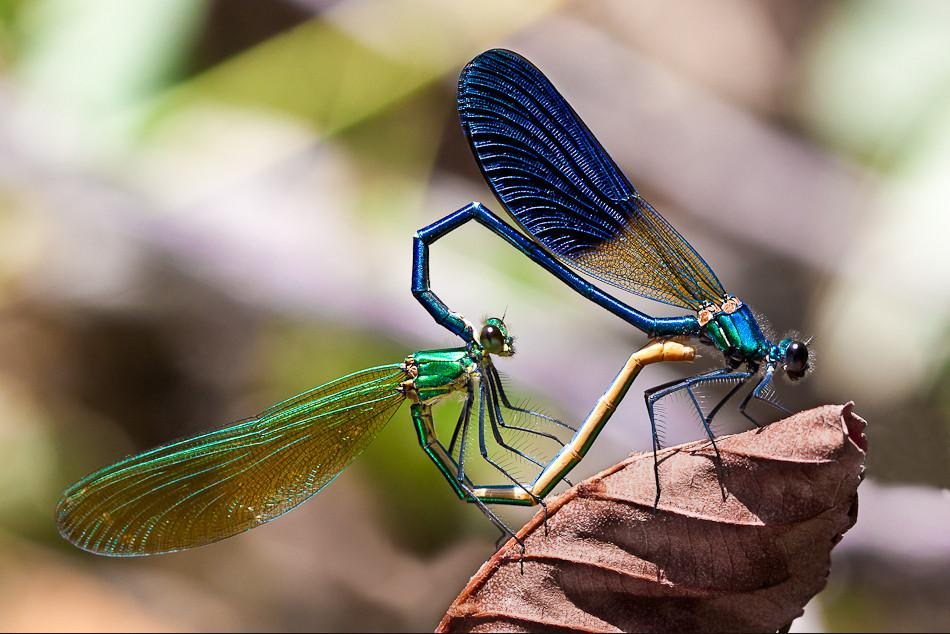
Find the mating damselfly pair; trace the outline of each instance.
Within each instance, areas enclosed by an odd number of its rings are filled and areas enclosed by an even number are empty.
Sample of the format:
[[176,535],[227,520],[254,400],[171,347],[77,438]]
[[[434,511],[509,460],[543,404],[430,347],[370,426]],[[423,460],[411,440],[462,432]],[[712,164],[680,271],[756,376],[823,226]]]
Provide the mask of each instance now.
[[[641,369],[651,362],[692,360],[697,344],[715,347],[724,357],[724,367],[647,390],[644,395],[652,428],[654,457],[661,445],[656,426],[656,403],[675,394],[686,394],[714,449],[716,445],[711,422],[727,401],[753,379],[756,384],[740,402],[739,411],[758,425],[746,408],[755,399],[786,412],[772,397],[771,383],[778,369],[794,380],[803,377],[810,365],[806,344],[790,338],[770,342],[747,304],[726,292],[710,267],[674,228],[641,197],[571,107],[536,66],[511,51],[491,50],[476,57],[460,74],[458,100],[461,123],[482,173],[521,233],[479,203],[472,203],[419,231],[413,241],[412,292],[438,323],[462,339],[461,347],[417,352],[396,363],[356,372],[282,402],[245,421],[133,456],[92,474],[67,489],[56,510],[60,533],[78,547],[102,555],[131,556],[169,552],[211,543],[270,521],[310,498],[338,476],[407,400],[420,445],[460,498],[477,505],[506,535],[515,536],[489,508],[489,504],[538,505],[584,456]],[[429,245],[472,219],[485,226],[577,292],[644,332],[653,342],[634,353],[584,421],[576,427],[543,414],[515,406],[508,397],[492,358],[513,355],[512,339],[502,319],[491,318],[479,329],[440,300],[429,285]],[[572,269],[633,293],[691,311],[679,317],[653,317],[632,308],[575,273]],[[439,437],[433,405],[455,394],[464,401],[449,437]],[[543,461],[517,446],[510,438],[521,433],[555,441],[558,450]],[[476,483],[465,469],[474,449],[503,481],[499,484]],[[536,468],[532,480],[517,478],[503,464],[499,452],[528,462]],[[729,386],[725,397],[705,410],[696,391],[712,383]],[[661,484],[657,469],[655,506],[660,502]],[[573,434],[564,440],[552,432],[559,427]]]

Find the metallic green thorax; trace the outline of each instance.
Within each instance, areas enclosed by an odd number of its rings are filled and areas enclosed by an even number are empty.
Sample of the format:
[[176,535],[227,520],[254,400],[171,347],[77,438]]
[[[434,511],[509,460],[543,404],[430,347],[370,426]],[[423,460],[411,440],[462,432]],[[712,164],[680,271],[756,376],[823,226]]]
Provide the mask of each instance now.
[[762,332],[752,312],[746,305],[742,305],[735,312],[729,313],[720,312],[702,328],[712,341],[714,345],[729,357],[745,360],[758,361],[766,357],[772,345]]
[[432,404],[454,393],[465,393],[470,390],[473,377],[478,377],[478,365],[476,361],[483,353],[479,345],[473,342],[468,348],[459,348],[421,351],[408,356],[402,366],[408,377],[399,388],[401,393],[412,402],[411,415],[420,445],[442,474],[458,497],[471,500],[472,483],[462,475],[458,464],[437,437],[432,415]]
[[479,362],[488,362],[489,355],[509,356],[513,354],[512,339],[503,321],[497,318],[489,318],[485,323],[479,342],[473,341],[466,347],[422,351],[409,355],[402,366],[408,377],[399,390],[415,404],[429,405],[450,394],[468,392],[471,381],[479,375]]
[[[491,364],[491,355],[508,356],[513,355],[512,338],[502,319],[492,318],[487,320],[476,341],[472,340],[466,348],[459,348],[422,351],[409,356],[401,366],[407,377],[398,390],[412,402],[411,415],[421,447],[438,468],[458,497],[467,501],[481,504],[494,502],[530,505],[535,498],[509,495],[494,499],[496,487],[477,487],[465,474],[464,469],[437,436],[432,414],[432,405],[446,396],[456,393],[468,395],[467,408],[474,392],[476,382],[482,380],[483,369]],[[500,487],[510,492],[511,484]],[[519,485],[518,490],[526,490]]]
[[421,351],[408,356],[402,367],[409,377],[401,386],[402,393],[414,403],[430,404],[450,394],[466,391],[471,375],[477,371],[477,365],[467,347],[447,349]]

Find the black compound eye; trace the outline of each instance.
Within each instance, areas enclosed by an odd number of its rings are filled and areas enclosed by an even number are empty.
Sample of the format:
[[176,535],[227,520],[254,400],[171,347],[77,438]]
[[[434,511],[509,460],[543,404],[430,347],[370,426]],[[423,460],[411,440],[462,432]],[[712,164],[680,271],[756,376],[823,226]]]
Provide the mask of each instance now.
[[787,347],[785,351],[785,371],[791,375],[800,375],[804,373],[808,366],[808,353],[807,348],[804,343],[796,341],[792,341]]
[[501,329],[494,325],[488,324],[483,327],[480,334],[479,339],[481,345],[488,353],[499,353],[503,351],[505,343],[505,336]]

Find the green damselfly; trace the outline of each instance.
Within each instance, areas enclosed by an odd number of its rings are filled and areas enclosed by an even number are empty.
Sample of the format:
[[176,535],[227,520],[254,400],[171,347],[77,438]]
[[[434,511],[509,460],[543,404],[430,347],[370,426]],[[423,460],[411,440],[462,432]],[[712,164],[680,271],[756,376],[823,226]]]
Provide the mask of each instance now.
[[[284,401],[247,420],[129,457],[86,477],[66,490],[57,508],[57,522],[62,536],[81,549],[106,556],[137,556],[171,552],[212,543],[266,523],[301,504],[335,479],[369,444],[405,401],[411,402],[410,414],[422,449],[430,457],[458,497],[477,506],[504,533],[520,541],[487,505],[492,504],[539,505],[585,454],[642,368],[653,362],[693,360],[694,349],[673,341],[655,342],[634,353],[577,430],[553,418],[513,406],[504,391],[492,358],[513,355],[512,339],[502,319],[487,319],[478,338],[464,347],[416,352],[400,363],[378,366],[345,376]],[[448,442],[438,436],[432,406],[453,395],[463,397],[462,409]],[[504,484],[477,484],[466,470],[468,445],[477,446],[481,457],[506,478]],[[549,460],[536,460],[510,443],[519,433],[553,439],[560,446]],[[538,468],[532,481],[517,480],[487,448],[487,438],[494,438],[494,451],[530,461]],[[511,425],[504,418],[513,412],[574,433],[567,442],[535,427]]]

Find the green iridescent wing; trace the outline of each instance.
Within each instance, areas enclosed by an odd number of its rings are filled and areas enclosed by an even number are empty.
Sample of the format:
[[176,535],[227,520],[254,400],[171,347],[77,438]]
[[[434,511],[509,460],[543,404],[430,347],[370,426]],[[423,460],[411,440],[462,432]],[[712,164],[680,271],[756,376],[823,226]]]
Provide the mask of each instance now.
[[258,416],[209,433],[175,442],[124,460],[90,475],[66,490],[56,510],[59,529],[64,538],[84,550],[108,556],[132,556],[162,553],[195,547],[224,539],[272,520],[307,500],[334,479],[371,441],[397,410],[404,397],[396,389],[407,376],[398,364],[361,371],[326,384],[271,407]]

